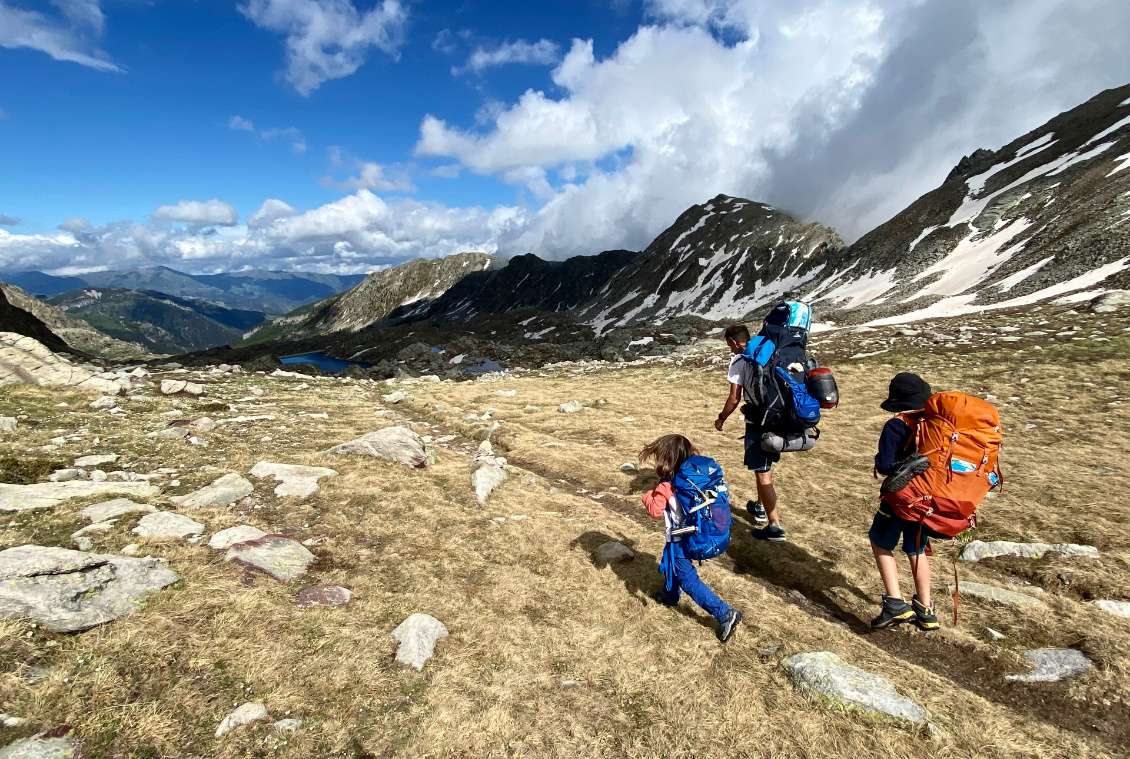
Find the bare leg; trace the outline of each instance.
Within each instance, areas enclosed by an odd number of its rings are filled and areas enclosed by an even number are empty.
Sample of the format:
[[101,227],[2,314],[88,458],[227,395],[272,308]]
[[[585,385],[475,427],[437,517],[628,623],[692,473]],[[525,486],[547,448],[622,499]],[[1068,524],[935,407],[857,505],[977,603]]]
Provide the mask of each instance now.
[[901,599],[901,592],[897,562],[892,551],[880,548],[872,542],[872,549],[885,590],[887,596]]
[[779,525],[780,523],[777,505],[777,497],[774,486],[772,482],[772,471],[756,472],[758,499],[764,509],[765,508],[769,524],[772,525]]
[[916,592],[919,602],[928,608],[931,604],[931,571],[928,557],[924,554],[917,556],[910,556],[909,559],[913,573]]

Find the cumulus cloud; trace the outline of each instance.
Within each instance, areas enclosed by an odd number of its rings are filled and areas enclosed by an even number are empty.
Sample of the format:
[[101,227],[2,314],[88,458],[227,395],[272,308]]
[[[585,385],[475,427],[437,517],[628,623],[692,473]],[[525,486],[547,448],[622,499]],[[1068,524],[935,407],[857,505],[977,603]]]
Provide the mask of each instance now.
[[723,192],[762,200],[834,226],[850,239],[875,226],[941,181],[960,157],[978,147],[997,147],[1105,88],[1130,81],[1130,59],[1124,53],[1130,32],[1130,5],[1113,0],[1077,4],[1068,0],[1006,0],[993,4],[956,0],[646,0],[648,23],[605,58],[597,58],[591,41],[578,39],[550,75],[552,90],[530,90],[501,108],[491,103],[484,123],[464,127],[429,115],[422,120],[417,155],[453,159],[466,169],[524,186],[546,200],[526,226],[500,242],[501,251],[558,257],[616,247],[642,247],[688,206]]
[[[318,181],[324,186],[342,190],[358,190],[365,189],[383,192],[415,192],[417,188],[411,180],[407,170],[403,167],[387,167],[374,162],[354,161],[357,174],[340,181],[334,180],[332,176],[326,176]],[[337,167],[344,165],[340,150],[331,151],[331,164]]]
[[191,228],[197,229],[210,226],[234,226],[238,220],[238,214],[233,206],[217,199],[205,201],[183,200],[175,205],[160,205],[152,215],[152,219],[184,223]]
[[17,226],[23,223],[20,218],[0,213],[0,226]]
[[[18,236],[0,228],[0,271],[44,270],[57,273],[163,265],[194,272],[236,270],[252,266],[338,273],[362,273],[417,257],[435,257],[470,251],[496,252],[498,240],[529,223],[524,209],[502,206],[490,210],[480,207],[456,208],[408,199],[388,201],[363,188],[350,196],[303,212],[278,199],[269,199],[247,219],[247,224],[204,228],[200,223],[217,224],[216,218],[234,219],[234,208],[228,213],[205,211],[188,203],[163,207],[148,225],[122,221],[94,227],[82,219],[71,219],[60,226],[60,234]],[[170,220],[185,221],[186,226],[171,226]]]
[[238,9],[251,21],[259,27],[286,35],[287,68],[284,77],[301,95],[308,96],[326,81],[351,75],[364,63],[371,47],[395,57],[403,41],[408,12],[397,0],[384,0],[364,13],[359,12],[351,0],[248,0]]
[[73,62],[102,71],[123,71],[99,45],[104,29],[104,17],[98,0],[55,0],[51,3],[62,13],[58,16],[18,8],[0,0],[0,46],[11,49],[24,48],[40,51],[59,61]]
[[560,61],[560,47],[555,43],[544,38],[533,43],[520,39],[513,42],[508,41],[490,49],[479,46],[470,55],[463,67],[452,67],[452,74],[457,75],[469,72],[478,74],[487,69],[512,64],[541,65],[552,65]]

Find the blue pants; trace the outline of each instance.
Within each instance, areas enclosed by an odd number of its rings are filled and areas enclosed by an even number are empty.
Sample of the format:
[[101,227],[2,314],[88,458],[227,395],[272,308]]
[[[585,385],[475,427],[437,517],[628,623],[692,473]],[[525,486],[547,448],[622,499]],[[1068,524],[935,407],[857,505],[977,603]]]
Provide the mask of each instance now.
[[[700,578],[692,562],[684,557],[679,543],[670,543],[665,546],[664,555],[664,563],[671,561],[673,565],[673,580],[670,588],[664,591],[671,606],[678,603],[682,591],[686,592],[697,604],[721,623],[732,608],[720,599]],[[659,571],[664,571],[662,564]]]

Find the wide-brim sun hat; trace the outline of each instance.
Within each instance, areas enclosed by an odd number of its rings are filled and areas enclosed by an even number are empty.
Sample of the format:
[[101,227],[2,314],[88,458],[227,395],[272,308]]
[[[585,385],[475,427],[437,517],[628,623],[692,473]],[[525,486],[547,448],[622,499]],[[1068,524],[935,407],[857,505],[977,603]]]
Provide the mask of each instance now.
[[888,398],[880,405],[883,410],[893,413],[899,413],[918,410],[924,408],[927,400],[933,393],[929,384],[916,374],[905,372],[896,375],[891,381],[889,387]]

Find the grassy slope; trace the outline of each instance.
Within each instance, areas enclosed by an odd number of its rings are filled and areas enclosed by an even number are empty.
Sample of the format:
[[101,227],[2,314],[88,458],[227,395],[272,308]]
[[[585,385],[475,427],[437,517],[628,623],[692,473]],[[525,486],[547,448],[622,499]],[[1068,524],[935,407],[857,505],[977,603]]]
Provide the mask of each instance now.
[[[213,402],[244,397],[253,383],[267,390],[260,401],[237,404],[241,414],[273,413],[275,421],[217,427],[208,449],[146,439],[175,401],[162,397],[124,401],[131,415],[122,421],[86,410],[81,393],[20,388],[0,396],[0,415],[26,413],[41,424],[0,441],[0,454],[21,454],[59,434],[86,433],[45,458],[122,451],[135,471],[180,467],[179,494],[260,460],[329,464],[342,473],[304,503],[276,500],[269,483],[257,483],[256,505],[190,512],[212,532],[241,522],[306,538],[322,538],[310,576],[287,585],[245,576],[203,544],[147,545],[185,577],[183,583],[154,597],[144,611],[81,635],[51,635],[20,621],[0,622],[0,710],[30,718],[27,727],[0,731],[0,743],[64,722],[75,726],[87,756],[536,756],[1115,756],[1126,752],[1130,625],[1082,603],[1087,596],[1130,599],[1127,473],[1119,452],[1130,442],[1125,407],[1106,405],[1130,394],[1130,365],[1123,340],[1087,366],[1094,389],[1056,379],[1076,366],[1071,352],[1029,363],[1013,353],[894,355],[836,364],[844,405],[828,417],[818,450],[783,460],[777,478],[790,543],[771,546],[748,539],[740,516],[729,557],[704,565],[703,578],[748,616],[736,638],[724,648],[713,638],[713,623],[686,600],[677,612],[648,602],[662,539],[660,522],[644,517],[636,495],[650,480],[617,471],[657,434],[682,430],[724,465],[739,503],[752,493],[753,477],[740,467],[739,428],[717,434],[711,426],[725,388],[718,363],[657,364],[615,370],[562,367],[505,382],[409,386],[415,398],[392,407],[394,413],[437,426],[421,434],[459,433],[432,468],[420,472],[355,458],[320,461],[318,450],[388,423],[368,386],[335,381],[247,376],[209,384],[210,400],[181,401],[183,417],[228,415]],[[961,566],[963,579],[1047,588],[1048,609],[1026,615],[963,598],[961,623],[930,637],[912,630],[864,634],[880,590],[864,535],[876,502],[868,457],[886,415],[876,408],[892,372],[915,365],[937,386],[995,393],[1007,428],[1005,492],[984,505],[982,537],[1091,542],[1104,551],[1101,561],[1057,559]],[[932,736],[825,711],[792,689],[775,665],[780,656],[824,649],[892,680],[929,709],[940,732]],[[490,409],[503,424],[498,447],[534,478],[513,477],[482,507],[470,492],[468,460],[482,423],[461,421],[465,413]],[[1004,685],[1002,674],[1025,671],[1019,650],[1046,644],[1080,646],[1099,666],[1089,675],[1058,685]],[[452,630],[421,674],[394,666],[391,629],[415,610],[435,614]],[[27,542],[66,545],[83,501],[13,518],[0,534],[0,548]],[[283,745],[263,725],[215,740],[214,728],[235,703],[263,699],[273,718],[301,717],[306,726]],[[346,608],[297,610],[292,601],[296,589],[315,582],[348,585],[355,598]],[[593,566],[590,549],[613,537],[637,549],[636,561],[607,570]],[[135,539],[124,519],[106,536],[95,536],[97,551],[114,552]],[[556,404],[576,398],[607,401],[575,415],[558,414]],[[950,611],[941,591],[950,548],[938,547],[939,615]],[[48,679],[30,685],[18,675],[30,664],[54,667]],[[1009,635],[1002,645],[985,643],[985,624]],[[496,389],[517,389],[513,398],[490,395]],[[326,422],[296,414],[326,411]]]

